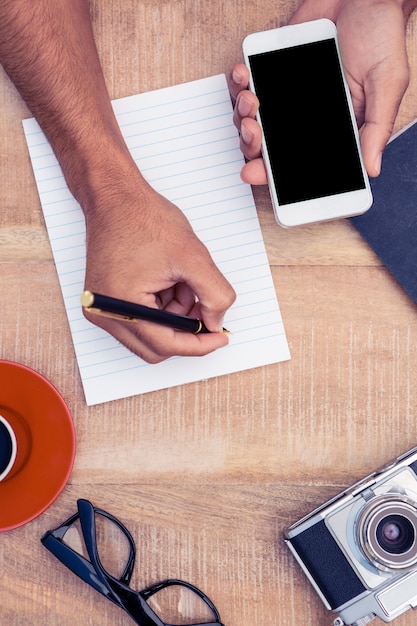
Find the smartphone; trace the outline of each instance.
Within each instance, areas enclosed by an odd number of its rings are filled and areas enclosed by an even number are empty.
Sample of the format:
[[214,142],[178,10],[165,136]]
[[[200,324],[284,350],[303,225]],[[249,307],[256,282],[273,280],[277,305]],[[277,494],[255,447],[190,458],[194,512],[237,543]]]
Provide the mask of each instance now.
[[272,203],[277,221],[281,226],[288,227],[363,214],[372,204],[370,185],[361,154],[358,131],[349,90],[344,75],[338,47],[336,27],[330,20],[321,19],[251,34],[243,40],[243,54],[250,73],[250,88],[257,96],[260,102],[258,117],[263,133],[262,151],[267,173]]

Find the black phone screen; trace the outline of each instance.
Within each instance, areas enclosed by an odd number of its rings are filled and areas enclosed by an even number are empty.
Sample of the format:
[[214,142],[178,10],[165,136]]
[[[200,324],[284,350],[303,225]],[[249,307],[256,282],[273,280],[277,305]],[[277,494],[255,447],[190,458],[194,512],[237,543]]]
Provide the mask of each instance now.
[[260,102],[259,110],[279,204],[283,205],[366,188],[365,183],[336,47],[335,39],[327,39],[322,41],[305,44],[274,51],[251,55],[249,60],[256,93]]

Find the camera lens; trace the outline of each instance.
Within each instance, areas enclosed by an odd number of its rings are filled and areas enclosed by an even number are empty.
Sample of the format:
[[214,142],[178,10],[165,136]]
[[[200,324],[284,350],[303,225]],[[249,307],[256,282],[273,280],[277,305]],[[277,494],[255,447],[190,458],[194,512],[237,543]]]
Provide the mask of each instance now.
[[408,570],[416,566],[417,562],[417,503],[403,495],[390,493],[370,499],[358,515],[356,530],[359,545],[365,557],[377,568],[386,571]]
[[408,518],[398,515],[389,515],[380,521],[376,529],[376,539],[383,550],[391,554],[402,554],[410,550],[415,541],[415,528]]

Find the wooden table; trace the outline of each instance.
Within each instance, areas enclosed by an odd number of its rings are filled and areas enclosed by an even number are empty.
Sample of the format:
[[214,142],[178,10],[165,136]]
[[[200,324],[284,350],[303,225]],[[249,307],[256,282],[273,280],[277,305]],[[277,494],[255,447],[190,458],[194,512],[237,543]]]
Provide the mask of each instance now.
[[[281,626],[331,624],[332,619],[283,544],[282,529],[342,489],[417,443],[417,309],[347,220],[285,231],[275,224],[267,189],[254,191],[292,356],[292,361],[88,408],[85,403],[58,281],[48,241],[21,124],[29,112],[4,74],[0,76],[0,226],[0,335],[1,357],[28,365],[43,374],[60,390],[72,413],[77,435],[77,453],[70,481],[53,505],[32,523],[0,535],[0,624],[7,626],[81,625],[124,626],[133,623],[125,614],[71,574],[40,545],[39,537],[75,511],[77,498],[84,497],[118,516],[128,527],[137,541],[138,555],[132,586],[138,588],[167,577],[180,577],[201,587],[216,603],[226,626]],[[240,42],[247,33],[281,25],[298,3],[290,0],[220,1],[92,0],[91,6],[97,42],[112,99],[228,71],[241,56]],[[416,14],[407,29],[413,79],[400,110],[397,129],[417,116]],[[416,623],[411,611],[394,622],[400,626]]]

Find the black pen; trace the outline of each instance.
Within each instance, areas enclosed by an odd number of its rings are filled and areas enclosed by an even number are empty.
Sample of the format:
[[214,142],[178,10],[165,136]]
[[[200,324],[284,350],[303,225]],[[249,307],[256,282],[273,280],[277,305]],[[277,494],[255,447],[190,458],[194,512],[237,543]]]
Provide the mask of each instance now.
[[[194,333],[195,334],[210,332],[204,324],[202,320],[181,315],[160,309],[145,306],[106,296],[88,291],[84,291],[81,297],[81,303],[85,310],[94,314],[100,315],[124,321],[148,321],[175,329]],[[223,328],[220,332],[229,333],[229,331]]]

